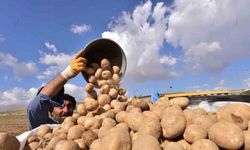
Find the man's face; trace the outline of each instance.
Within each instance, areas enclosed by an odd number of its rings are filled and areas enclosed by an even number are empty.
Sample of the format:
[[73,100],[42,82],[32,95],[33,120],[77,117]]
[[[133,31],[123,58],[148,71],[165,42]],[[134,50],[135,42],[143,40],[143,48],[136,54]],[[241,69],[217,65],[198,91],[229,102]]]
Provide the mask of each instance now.
[[73,104],[72,102],[68,100],[64,100],[64,102],[63,107],[54,107],[53,110],[52,114],[51,114],[53,119],[59,122],[60,123],[62,123],[65,118],[69,116],[72,116],[74,109]]

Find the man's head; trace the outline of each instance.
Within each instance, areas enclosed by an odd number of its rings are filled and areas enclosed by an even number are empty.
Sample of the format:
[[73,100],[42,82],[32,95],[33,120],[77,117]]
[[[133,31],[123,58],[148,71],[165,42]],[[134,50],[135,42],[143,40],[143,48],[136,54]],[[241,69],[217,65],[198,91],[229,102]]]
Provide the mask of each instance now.
[[63,99],[63,105],[60,107],[53,107],[51,111],[51,117],[55,120],[61,123],[67,116],[71,116],[73,114],[76,104],[75,98],[72,96],[68,94],[64,94]]

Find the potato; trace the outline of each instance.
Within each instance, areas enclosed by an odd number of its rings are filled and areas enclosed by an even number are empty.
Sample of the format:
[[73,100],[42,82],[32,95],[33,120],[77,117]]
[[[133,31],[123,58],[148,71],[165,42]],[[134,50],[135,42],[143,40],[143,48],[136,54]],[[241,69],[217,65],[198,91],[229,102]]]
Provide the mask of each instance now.
[[6,133],[0,132],[0,150],[18,150],[20,146],[20,143],[15,136],[11,135]]
[[210,140],[214,142],[219,146],[225,149],[239,149],[243,144],[243,133],[241,129],[236,125],[233,123],[226,121],[219,121],[217,122],[209,128],[208,132],[208,136]]
[[121,111],[117,113],[115,117],[115,120],[118,122],[125,122],[129,114],[129,113],[125,111]]
[[163,134],[164,137],[168,139],[172,139],[177,137],[181,135],[184,131],[186,126],[186,120],[183,114],[181,113],[177,113],[174,115],[170,113],[165,113],[162,118],[161,123],[162,130]]
[[75,123],[70,121],[66,122],[65,122],[61,124],[61,127],[64,132],[67,133],[69,129],[70,128],[75,125]]
[[141,125],[141,123],[142,123],[145,116],[140,112],[129,112],[127,116],[126,118],[125,116],[125,122],[128,124],[129,128],[133,130],[134,131],[138,131],[138,130]]
[[162,117],[164,113],[164,111],[168,106],[169,108],[169,102],[167,101],[156,101],[156,102],[150,109],[150,111],[154,112],[159,118],[163,118]]
[[80,115],[79,113],[73,113],[72,117],[73,117],[77,119],[81,116]]
[[127,124],[125,123],[118,123],[116,126],[116,127],[126,129],[124,130],[130,131],[130,130]]
[[114,83],[114,84],[118,84],[120,82],[120,78],[118,74],[113,74],[112,78]]
[[160,118],[154,113],[150,111],[143,111],[143,114],[147,117],[154,118],[152,119],[160,120]]
[[211,140],[207,139],[200,139],[198,140],[197,140],[191,145],[190,150],[219,150],[218,146],[213,142]]
[[118,95],[118,93],[117,89],[113,88],[111,88],[108,94],[109,94],[111,98],[116,99]]
[[82,115],[86,115],[87,113],[87,111],[85,105],[82,103],[77,106],[77,110],[78,114]]
[[27,138],[27,143],[35,142],[39,142],[40,140],[37,135],[32,135]]
[[93,84],[96,85],[96,81],[97,81],[94,75],[91,75],[90,77],[89,75],[88,82]]
[[[39,142],[32,142],[27,145],[25,147],[26,150],[37,150],[39,148],[40,144]],[[3,150],[5,150],[4,148]],[[1,148],[1,147],[0,146],[0,148]]]
[[207,115],[208,114],[204,109],[200,108],[195,108],[193,109],[196,114],[203,115]]
[[67,138],[69,140],[74,140],[80,138],[81,138],[81,136],[85,129],[84,128],[82,125],[77,125],[70,127],[68,131]]
[[45,148],[48,150],[54,150],[56,145],[59,141],[64,140],[62,138],[58,137],[53,137],[49,142],[47,147]]
[[111,97],[109,95],[105,94],[100,94],[98,97],[98,102],[100,106],[103,106],[110,103],[111,101]]
[[71,122],[76,123],[77,121],[77,119],[75,117],[69,116],[65,118],[63,122]]
[[126,89],[122,88],[119,88],[118,93],[120,95],[125,95],[126,93]]
[[188,106],[189,102],[189,99],[186,97],[175,97],[177,98],[173,98],[169,100],[169,104],[172,105],[178,105],[183,109],[184,109]]
[[103,108],[106,112],[107,111],[111,109],[111,106],[108,104],[107,104],[103,106]]
[[[243,130],[245,130],[248,126],[248,121],[249,121],[248,117],[248,113],[247,113],[243,110],[249,107],[248,106],[235,104],[228,104],[224,106],[219,108],[217,112],[217,120],[226,120],[231,122],[237,125]],[[250,112],[250,109],[248,109],[249,110]]]
[[[130,135],[126,128],[119,126],[115,126],[117,127],[114,127],[109,130],[109,134],[108,134],[102,138],[101,139],[100,143],[101,145],[101,149],[105,149],[104,150],[108,149],[113,150],[111,149],[127,150],[131,150],[132,145]],[[92,144],[94,144],[95,140],[91,145],[90,148],[91,150],[92,148]]]
[[99,90],[99,93],[102,94],[108,94],[110,89],[108,84],[104,84],[106,85],[101,86]]
[[200,139],[205,139],[207,136],[207,131],[203,128],[201,126],[194,124],[190,124],[192,125],[187,126],[184,132],[183,136],[186,141],[190,143],[192,143],[197,140]]
[[110,118],[105,118],[102,123],[102,125],[98,133],[98,138],[101,138],[105,136],[109,133],[109,129],[111,129],[111,128],[116,126],[116,121]]
[[194,120],[192,121],[193,123],[198,125],[204,129],[207,130],[213,125],[216,121],[213,119],[208,115],[201,115],[203,116],[198,116],[192,119]]
[[85,71],[86,72],[88,76],[93,75],[94,75],[95,71],[93,68],[89,67],[87,67]]
[[97,99],[97,92],[94,90],[90,91],[88,94],[87,92],[87,97],[94,99]]
[[176,142],[169,142],[164,148],[164,150],[185,150],[182,145],[181,145]]
[[116,100],[113,100],[111,103],[111,107],[114,108],[114,112],[117,113],[121,111],[125,111],[127,106],[127,103],[125,102],[120,102]]
[[133,99],[132,101],[132,105],[136,107],[138,107],[142,109],[144,111],[149,109],[148,102],[140,99]]
[[82,150],[88,150],[88,149],[87,145],[86,145],[84,140],[82,139],[77,139],[73,141],[78,144],[79,148]]
[[101,78],[107,80],[111,78],[112,76],[111,72],[108,70],[104,70],[102,73],[101,77],[103,77]]
[[110,110],[100,115],[101,120],[102,119],[106,118],[110,118],[114,119],[115,118],[115,114],[113,110]]
[[118,74],[119,74],[120,70],[120,67],[118,66],[114,66],[112,67],[113,73]]
[[184,139],[177,141],[177,143],[181,145],[182,145],[182,146],[185,150],[189,150],[191,145]]
[[122,95],[118,97],[118,100],[121,102],[126,102],[127,101],[127,97],[123,95]]
[[92,91],[94,87],[94,84],[92,83],[87,83],[85,87],[85,91],[88,92],[88,93]]
[[134,141],[133,143],[132,150],[161,150],[160,144],[159,144],[158,140],[154,137],[150,135],[139,135]]
[[243,131],[244,139],[244,150],[250,150],[250,130],[245,130],[247,131]]
[[86,130],[88,131],[84,131],[82,135],[82,138],[85,143],[89,148],[90,146],[94,140],[96,140],[98,137],[96,133],[91,130]]
[[166,145],[170,143],[171,142],[165,139],[160,143],[160,145],[162,148],[163,150],[166,146]]
[[87,129],[95,129],[100,128],[101,124],[101,120],[94,117],[87,117],[83,124],[84,124],[84,128]]
[[80,116],[77,120],[77,122],[78,126],[79,124],[83,125],[85,121],[88,117],[86,116]]
[[111,67],[110,63],[108,59],[105,58],[101,60],[101,68],[104,70],[110,70],[111,68]]
[[107,80],[106,80],[108,85],[111,87],[117,87],[118,84],[115,83],[112,78]]
[[101,150],[102,149],[101,140],[100,139],[96,139],[95,142],[94,140],[90,146],[90,150]]
[[42,125],[38,128],[37,135],[42,137],[46,134],[52,131],[50,127],[47,125]]
[[108,84],[107,80],[97,80],[97,83],[98,87],[102,87],[104,85]]
[[99,69],[97,69],[94,75],[95,79],[97,80],[101,78],[102,72],[103,71],[100,67]]
[[197,118],[198,116],[207,115],[207,112],[204,110],[200,108],[191,109],[187,108],[188,109],[183,110],[183,112],[187,122],[185,123],[188,125],[193,124],[193,119]]
[[138,133],[144,135],[149,135],[153,136],[157,139],[159,139],[159,138],[161,134],[161,129],[160,120],[154,116],[153,117],[148,115],[144,115],[143,123],[142,121],[141,124],[138,130]]
[[52,133],[46,133],[48,134],[44,135],[44,139],[51,139],[52,137]]
[[55,147],[55,150],[80,150],[80,149],[77,143],[71,140],[62,140],[58,142]]
[[85,98],[84,104],[87,111],[92,111],[98,108],[99,104],[98,106],[98,101],[92,98]]

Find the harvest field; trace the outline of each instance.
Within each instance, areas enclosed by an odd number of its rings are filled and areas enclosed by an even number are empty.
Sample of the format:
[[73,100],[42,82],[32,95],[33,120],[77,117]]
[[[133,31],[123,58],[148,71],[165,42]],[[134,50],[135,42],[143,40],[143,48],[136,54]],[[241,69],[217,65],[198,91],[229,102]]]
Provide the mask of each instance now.
[[6,132],[11,134],[15,136],[22,134],[23,132],[28,131],[28,121],[26,115],[26,110],[24,109],[18,109],[20,110],[16,110],[4,112],[0,112],[0,132]]

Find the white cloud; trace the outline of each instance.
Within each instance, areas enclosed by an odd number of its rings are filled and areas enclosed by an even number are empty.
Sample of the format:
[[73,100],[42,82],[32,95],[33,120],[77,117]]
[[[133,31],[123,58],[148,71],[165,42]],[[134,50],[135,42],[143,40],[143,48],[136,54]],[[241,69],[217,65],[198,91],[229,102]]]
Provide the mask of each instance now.
[[231,0],[191,0],[187,1],[181,0],[175,0],[169,15],[168,29],[166,32],[166,38],[168,42],[177,47],[181,47],[184,51],[184,61],[188,67],[193,66],[192,71],[199,71],[202,67],[212,72],[216,72],[223,69],[236,59],[250,55],[249,47],[250,49],[249,41],[250,33],[249,29],[250,21],[250,9],[247,7],[250,5],[250,1],[246,0],[237,1]]
[[91,28],[91,26],[89,25],[84,24],[82,25],[71,25],[70,31],[74,33],[75,34],[81,34],[90,30]]
[[0,35],[0,42],[4,42],[5,41],[5,37],[1,34]]
[[37,72],[38,69],[37,68],[36,64],[33,62],[22,62],[18,61],[18,59],[14,57],[10,54],[6,53],[1,53],[0,51],[0,65],[1,63],[4,67],[5,66],[12,68],[13,71],[15,75],[15,78],[19,80],[23,78],[22,77],[26,76],[31,75]]
[[213,89],[216,90],[227,90],[230,88],[225,87],[225,80],[220,80],[217,84],[217,86]]
[[47,69],[41,73],[41,74],[36,77],[39,79],[44,79],[53,76],[57,74],[61,71],[66,68],[66,67],[70,62],[73,57],[73,55],[69,55],[64,53],[56,53],[52,54],[46,53],[41,53],[41,57],[39,58],[39,62],[42,64],[46,65],[47,67],[46,66]]
[[85,93],[84,87],[81,87],[74,84],[65,84],[65,93],[72,95],[74,98],[75,96],[76,101],[83,102],[84,94],[85,96],[84,91]]
[[110,31],[103,32],[101,37],[112,39],[118,43],[123,49],[127,57],[127,69],[126,76],[134,79],[138,81],[155,80],[165,79],[177,76],[177,72],[171,68],[164,69],[164,68],[175,64],[176,58],[168,56],[161,56],[160,51],[163,47],[165,39],[165,34],[164,34],[167,29],[167,18],[166,14],[168,9],[163,2],[159,2],[153,7],[151,1],[147,1],[147,2],[136,7],[132,13],[127,12],[123,12],[123,14],[112,23],[109,25]]
[[50,42],[45,42],[45,46],[50,50],[54,52],[57,52],[57,49],[55,45],[53,44],[48,43]]
[[170,56],[163,56],[160,58],[160,62],[161,64],[165,64],[171,66],[172,66],[176,65],[177,61],[178,60],[174,57]]
[[[5,111],[11,109],[21,108],[26,107],[29,103],[29,102],[33,100],[34,96],[35,97],[38,90],[38,88],[34,88],[34,87],[31,88],[26,90],[26,89],[18,87],[17,87],[12,88],[12,89],[4,91],[0,91],[0,111]],[[77,101],[82,101],[84,96],[84,87],[80,87],[74,84],[66,84],[65,87],[65,93],[67,93],[71,95],[76,98]]]
[[5,111],[9,109],[11,109],[23,107],[27,106],[30,101],[35,97],[37,90],[36,88],[31,88],[27,90],[17,87],[15,87],[12,89],[1,92],[0,90],[0,109],[1,111]]

